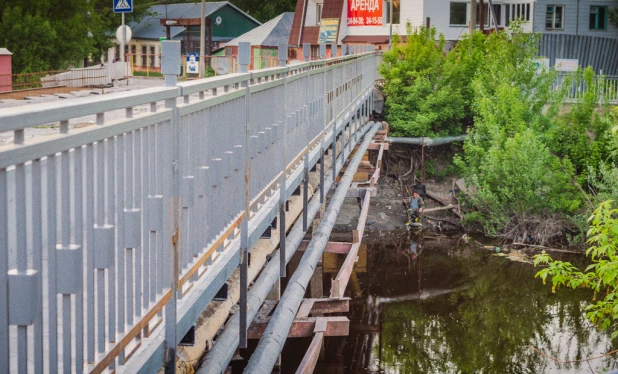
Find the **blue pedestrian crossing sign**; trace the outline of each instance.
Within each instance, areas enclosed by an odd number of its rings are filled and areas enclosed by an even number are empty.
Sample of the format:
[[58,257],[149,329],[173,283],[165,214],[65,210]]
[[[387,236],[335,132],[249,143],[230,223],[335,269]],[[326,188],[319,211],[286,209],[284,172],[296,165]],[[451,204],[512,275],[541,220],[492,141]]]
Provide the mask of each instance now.
[[131,13],[133,10],[133,0],[113,0],[113,9],[114,13]]

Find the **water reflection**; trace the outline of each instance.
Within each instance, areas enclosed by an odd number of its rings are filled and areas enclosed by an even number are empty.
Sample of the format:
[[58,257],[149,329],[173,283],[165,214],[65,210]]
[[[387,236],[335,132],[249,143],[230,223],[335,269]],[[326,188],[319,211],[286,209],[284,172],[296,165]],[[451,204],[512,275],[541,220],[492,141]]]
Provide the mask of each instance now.
[[[396,246],[377,246],[371,249],[370,274],[358,274],[360,286],[366,296],[352,311],[353,332],[346,343],[346,372],[352,372],[431,373],[562,373],[615,369],[618,365],[613,357],[582,363],[559,364],[542,356],[529,347],[534,346],[549,355],[564,361],[577,360],[603,354],[616,348],[616,344],[612,344],[607,333],[598,332],[585,320],[581,305],[593,295],[584,291],[562,290],[555,295],[534,276],[535,271],[530,264],[514,262],[495,256],[489,251],[476,249],[453,240],[440,240],[424,237],[422,233],[403,238]],[[575,262],[582,259],[569,259]]]

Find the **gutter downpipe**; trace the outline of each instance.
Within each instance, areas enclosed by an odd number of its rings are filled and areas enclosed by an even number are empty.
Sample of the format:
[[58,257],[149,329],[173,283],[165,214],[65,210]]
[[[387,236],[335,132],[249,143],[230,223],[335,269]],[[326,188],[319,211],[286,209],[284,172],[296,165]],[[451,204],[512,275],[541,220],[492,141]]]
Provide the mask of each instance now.
[[358,167],[373,137],[382,126],[378,123],[373,125],[369,124],[361,130],[361,135],[371,127],[342,177],[329,205],[324,217],[309,244],[295,272],[292,276],[257,347],[244,372],[253,374],[257,373],[270,374],[281,352],[291,326],[302,301],[308,284],[312,276],[316,266],[328,242],[329,237]]
[[[223,331],[217,338],[213,347],[206,356],[204,361],[196,373],[200,374],[223,373],[229,364],[238,346],[239,317],[236,313],[227,323]],[[271,259],[262,271],[249,292],[248,299],[248,319],[252,322],[280,275],[280,251],[276,250],[272,255]],[[298,220],[287,235],[285,247],[291,249],[285,251],[285,263],[287,264],[293,256],[304,237],[303,224],[302,220]],[[313,221],[321,206],[319,191],[312,198],[308,206],[308,222]],[[329,191],[333,182],[331,169],[324,177],[324,191]],[[345,160],[340,159],[337,170],[341,170]]]

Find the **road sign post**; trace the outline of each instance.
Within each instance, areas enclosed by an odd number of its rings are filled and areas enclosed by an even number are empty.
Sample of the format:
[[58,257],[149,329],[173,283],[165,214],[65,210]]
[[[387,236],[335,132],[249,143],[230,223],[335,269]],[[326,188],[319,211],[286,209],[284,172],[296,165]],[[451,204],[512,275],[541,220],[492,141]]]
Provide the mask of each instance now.
[[121,61],[124,62],[125,60],[125,50],[126,38],[125,17],[125,13],[131,13],[133,10],[133,0],[113,0],[113,9],[114,13],[121,13],[122,17],[122,28],[121,51]]

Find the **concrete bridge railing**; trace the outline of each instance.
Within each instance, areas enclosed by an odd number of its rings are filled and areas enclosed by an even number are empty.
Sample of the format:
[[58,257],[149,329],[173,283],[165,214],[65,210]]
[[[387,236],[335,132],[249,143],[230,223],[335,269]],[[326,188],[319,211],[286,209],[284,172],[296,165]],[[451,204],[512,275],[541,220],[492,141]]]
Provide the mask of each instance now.
[[[0,110],[0,131],[13,131],[14,143],[0,148],[0,372],[101,372],[111,369],[121,372],[155,372],[165,362],[174,364],[177,344],[239,263],[246,268],[250,249],[277,216],[280,201],[287,200],[320,157],[346,129],[353,134],[370,113],[380,54],[357,47],[350,55],[178,84],[171,86]],[[57,123],[58,135],[29,138],[29,128]],[[73,126],[93,120],[93,126]]]

